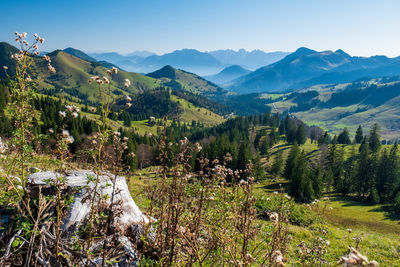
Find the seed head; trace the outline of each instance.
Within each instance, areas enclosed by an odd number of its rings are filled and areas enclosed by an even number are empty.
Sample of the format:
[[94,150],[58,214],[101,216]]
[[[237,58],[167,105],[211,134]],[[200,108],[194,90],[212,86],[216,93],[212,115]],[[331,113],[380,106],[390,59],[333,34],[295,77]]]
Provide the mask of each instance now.
[[62,111],[59,111],[60,116],[63,118],[67,117],[66,116],[66,112]]
[[115,75],[116,74],[118,73],[118,69],[116,67],[112,67],[112,71]]
[[76,112],[74,112],[71,114],[73,118],[76,118],[80,115]]
[[128,102],[127,104],[126,102],[126,107],[129,108],[133,105],[132,104]]

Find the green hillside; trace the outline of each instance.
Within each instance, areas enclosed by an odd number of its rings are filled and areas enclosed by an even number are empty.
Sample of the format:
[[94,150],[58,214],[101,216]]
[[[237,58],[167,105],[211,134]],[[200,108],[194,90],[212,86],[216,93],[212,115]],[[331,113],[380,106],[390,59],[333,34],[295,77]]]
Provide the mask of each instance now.
[[147,76],[161,80],[164,85],[176,90],[183,90],[188,91],[195,94],[201,94],[207,96],[212,96],[224,94],[225,92],[223,89],[216,85],[195,74],[187,72],[183,70],[176,69],[168,65],[154,72],[147,74]]
[[397,103],[400,99],[400,82],[391,80],[395,79],[380,78],[380,79],[369,80],[344,84],[314,86],[292,93],[288,93],[274,99],[275,102],[268,104],[272,109],[281,112],[288,112],[302,120],[309,125],[316,125],[328,130],[331,134],[336,134],[343,130],[346,126],[353,136],[359,124],[364,128],[370,128],[371,124],[378,123],[381,127],[381,134],[384,139],[395,139],[400,137],[400,109]]

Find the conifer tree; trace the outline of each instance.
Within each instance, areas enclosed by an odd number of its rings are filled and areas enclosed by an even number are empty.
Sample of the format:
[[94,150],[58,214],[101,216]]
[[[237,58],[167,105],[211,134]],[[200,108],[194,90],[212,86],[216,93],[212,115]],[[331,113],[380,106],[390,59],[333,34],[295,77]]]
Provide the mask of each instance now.
[[299,145],[300,145],[304,144],[306,140],[306,136],[304,124],[302,122],[298,127],[296,133],[296,140]]
[[356,143],[361,144],[362,141],[364,137],[363,136],[362,126],[360,124],[357,129],[355,137],[355,141]]
[[379,149],[381,144],[380,141],[379,130],[379,126],[376,122],[374,125],[372,125],[369,136],[369,146],[372,152],[377,152]]
[[349,133],[347,128],[344,128],[344,129],[339,135],[337,139],[338,143],[341,144],[351,144],[351,139],[350,141]]

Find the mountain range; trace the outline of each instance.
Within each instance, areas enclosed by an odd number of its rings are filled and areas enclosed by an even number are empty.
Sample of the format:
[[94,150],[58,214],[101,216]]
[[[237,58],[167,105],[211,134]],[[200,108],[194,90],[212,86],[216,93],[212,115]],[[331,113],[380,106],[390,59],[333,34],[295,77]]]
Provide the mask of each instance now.
[[341,50],[333,51],[326,51],[318,52],[304,47],[298,49],[293,53],[287,56],[281,60],[267,66],[262,67],[244,76],[242,76],[231,82],[227,89],[241,94],[259,92],[279,92],[302,88],[313,85],[351,82],[361,78],[373,78],[387,76],[400,75],[400,58],[389,58],[385,56],[361,57],[353,57]]
[[216,74],[225,68],[231,65],[240,65],[246,68],[253,70],[272,63],[281,59],[290,53],[284,52],[273,52],[269,53],[259,50],[248,51],[241,49],[237,51],[231,50],[219,50],[207,52],[203,52],[193,49],[182,49],[161,55],[156,55],[146,51],[132,53],[128,55],[122,55],[114,52],[108,53],[92,53],[87,55],[98,60],[104,60],[112,63],[125,70],[143,73],[148,73],[159,69],[167,65],[171,65],[175,68],[182,69],[203,76]]

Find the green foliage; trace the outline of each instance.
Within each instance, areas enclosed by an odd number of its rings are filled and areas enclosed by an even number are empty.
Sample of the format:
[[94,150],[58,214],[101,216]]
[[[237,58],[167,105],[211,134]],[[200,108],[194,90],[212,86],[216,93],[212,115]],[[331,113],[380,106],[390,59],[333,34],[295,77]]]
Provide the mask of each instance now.
[[289,200],[283,195],[279,194],[278,196],[274,196],[266,197],[264,196],[256,200],[256,208],[258,212],[259,217],[264,218],[262,219],[267,219],[268,217],[267,213],[279,212],[283,201],[287,204],[288,208],[289,220],[292,224],[305,227],[309,226],[318,221],[316,214],[312,211],[302,205],[296,204],[293,200]]

